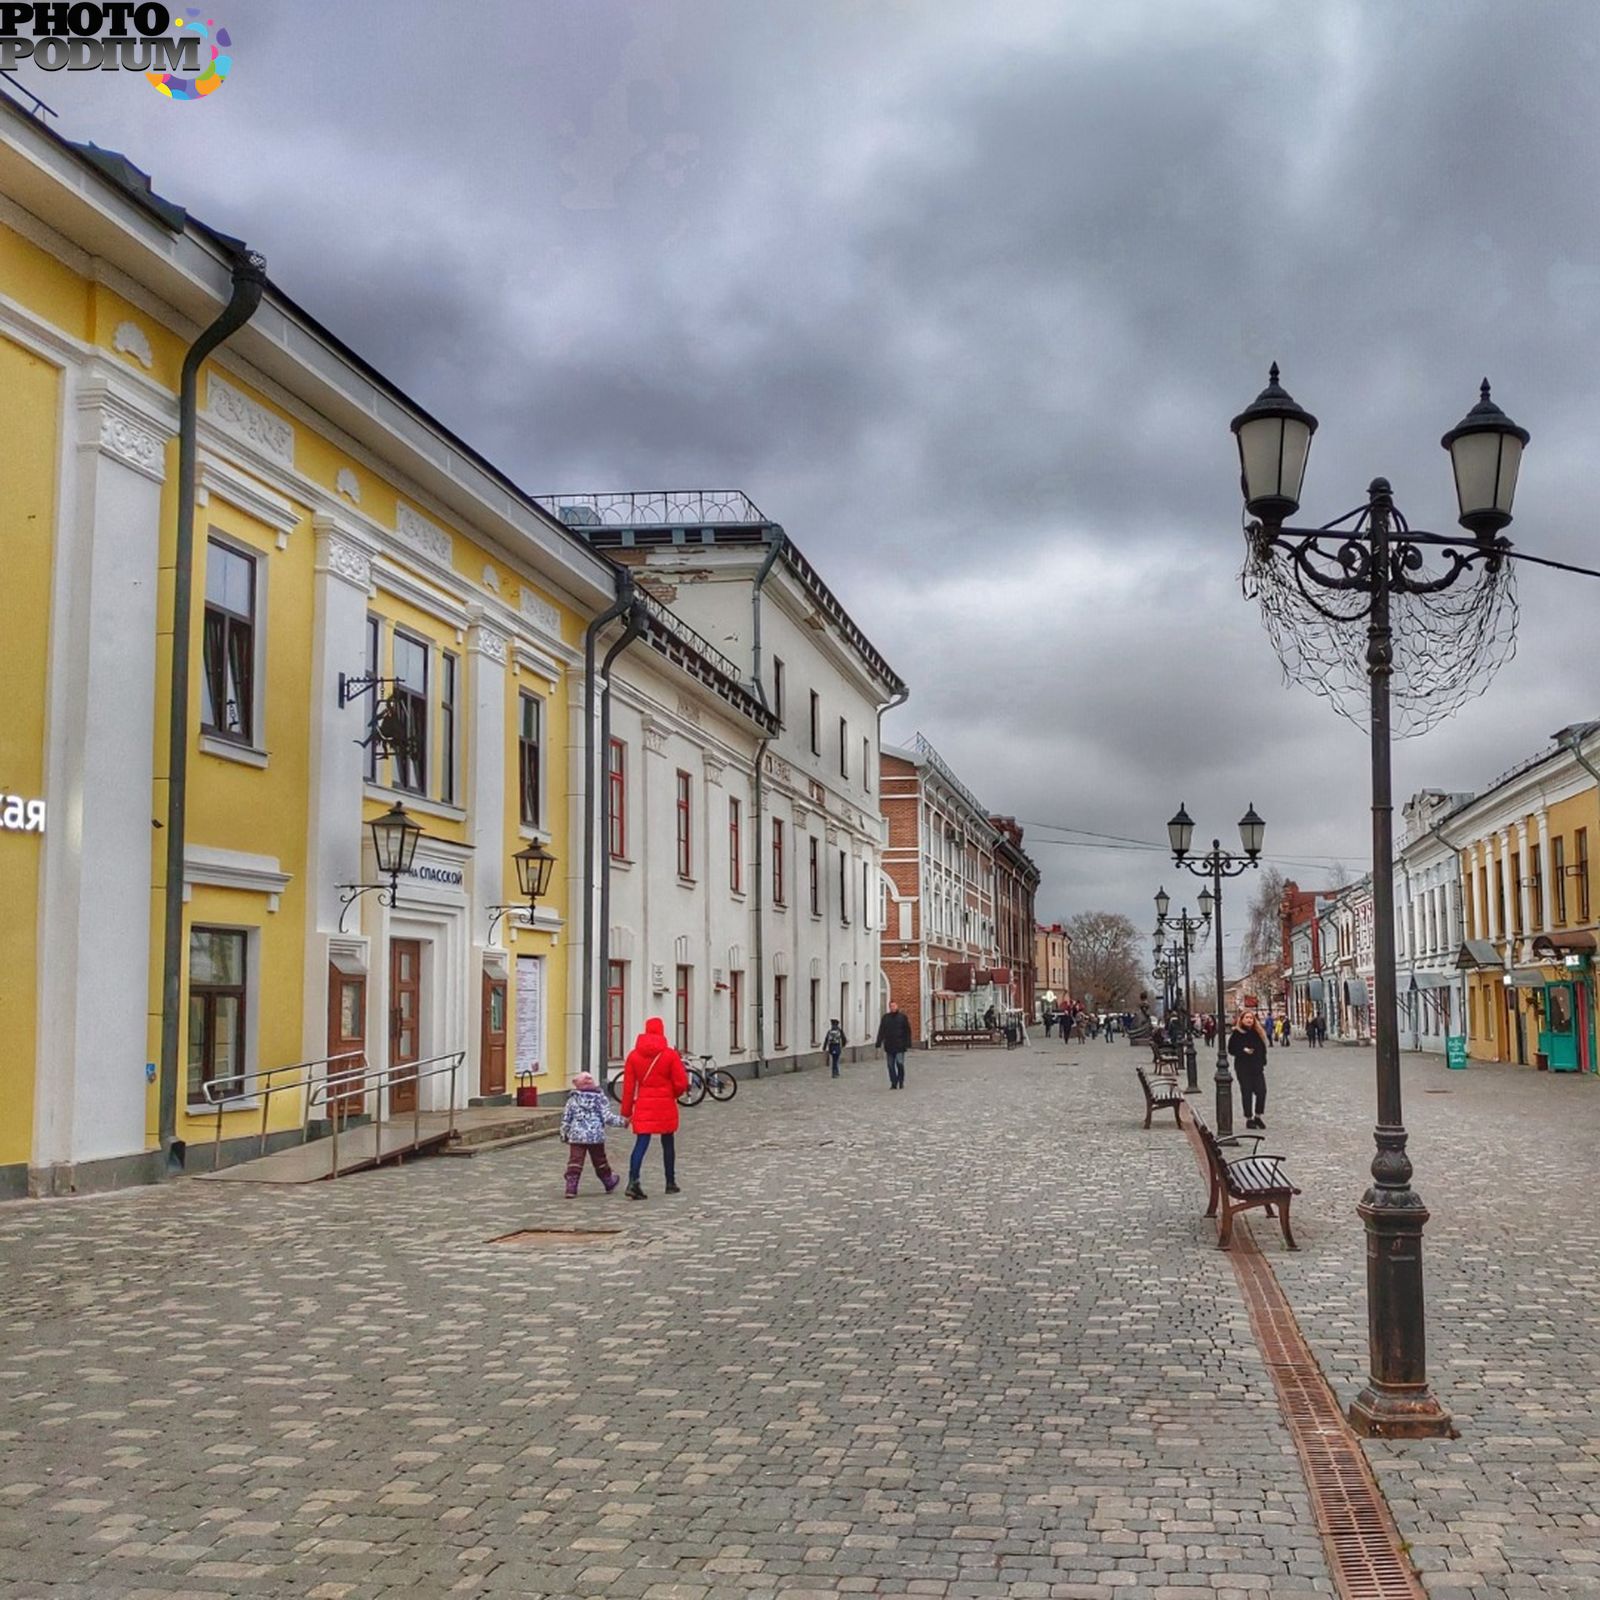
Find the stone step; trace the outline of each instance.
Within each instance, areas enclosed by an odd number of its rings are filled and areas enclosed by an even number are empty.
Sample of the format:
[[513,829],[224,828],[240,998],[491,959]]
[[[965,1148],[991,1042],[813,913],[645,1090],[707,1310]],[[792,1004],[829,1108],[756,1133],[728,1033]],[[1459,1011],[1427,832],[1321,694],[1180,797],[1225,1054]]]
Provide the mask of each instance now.
[[458,1113],[456,1135],[451,1142],[451,1148],[481,1146],[534,1135],[545,1136],[558,1130],[562,1114],[560,1108],[490,1108],[482,1107]]
[[559,1136],[559,1121],[548,1126],[515,1133],[496,1139],[480,1140],[470,1143],[454,1142],[440,1147],[438,1154],[453,1157],[473,1157],[512,1148],[539,1141],[553,1139]]

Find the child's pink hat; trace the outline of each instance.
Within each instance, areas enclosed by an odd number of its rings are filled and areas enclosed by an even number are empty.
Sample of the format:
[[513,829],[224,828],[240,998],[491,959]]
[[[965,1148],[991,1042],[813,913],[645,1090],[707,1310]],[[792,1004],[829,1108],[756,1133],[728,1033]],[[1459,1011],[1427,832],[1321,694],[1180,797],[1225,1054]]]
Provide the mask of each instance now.
[[573,1088],[582,1091],[592,1090],[598,1088],[598,1081],[592,1073],[586,1072],[580,1072],[573,1078],[572,1083]]

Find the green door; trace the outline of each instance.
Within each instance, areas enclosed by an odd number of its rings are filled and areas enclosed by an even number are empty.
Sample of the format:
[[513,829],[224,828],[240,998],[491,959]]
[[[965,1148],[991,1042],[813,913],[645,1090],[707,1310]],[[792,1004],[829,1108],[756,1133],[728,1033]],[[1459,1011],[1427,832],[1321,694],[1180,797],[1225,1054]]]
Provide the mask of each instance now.
[[1551,1071],[1577,1071],[1579,1066],[1579,1047],[1576,1026],[1576,986],[1569,982],[1558,982],[1545,985],[1545,1026],[1540,1033],[1540,1047]]

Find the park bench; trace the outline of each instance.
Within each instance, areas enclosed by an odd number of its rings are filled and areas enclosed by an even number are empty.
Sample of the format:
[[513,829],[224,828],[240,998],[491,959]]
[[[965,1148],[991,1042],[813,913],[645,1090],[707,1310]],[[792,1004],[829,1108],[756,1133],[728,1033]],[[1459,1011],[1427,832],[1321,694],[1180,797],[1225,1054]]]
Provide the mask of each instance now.
[[1227,1249],[1231,1243],[1233,1220],[1239,1213],[1260,1207],[1270,1217],[1276,1209],[1286,1247],[1297,1251],[1290,1224],[1291,1198],[1303,1192],[1291,1183],[1282,1169],[1283,1156],[1259,1154],[1259,1134],[1232,1135],[1227,1142],[1231,1146],[1248,1139],[1252,1144],[1251,1154],[1228,1158],[1217,1135],[1191,1110],[1191,1122],[1206,1161],[1210,1190],[1207,1217],[1220,1216],[1219,1248]]
[[1181,1107],[1184,1103],[1184,1096],[1176,1077],[1151,1076],[1141,1067],[1136,1067],[1136,1074],[1145,1099],[1146,1108],[1144,1126],[1147,1130],[1151,1127],[1154,1110],[1169,1108],[1173,1109],[1176,1123],[1181,1129],[1182,1125]]

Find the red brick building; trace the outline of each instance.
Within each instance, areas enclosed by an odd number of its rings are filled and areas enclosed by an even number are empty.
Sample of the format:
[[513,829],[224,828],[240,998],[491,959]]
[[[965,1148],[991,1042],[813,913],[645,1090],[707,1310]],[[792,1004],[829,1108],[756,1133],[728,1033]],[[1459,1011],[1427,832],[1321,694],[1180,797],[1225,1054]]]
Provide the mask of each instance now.
[[885,899],[881,954],[887,989],[911,1021],[913,1036],[921,1042],[935,1029],[958,1028],[982,1021],[991,1006],[999,1013],[1032,1005],[1034,900],[1040,873],[1022,848],[1022,829],[1013,819],[992,817],[920,733],[909,748],[881,746],[878,800],[888,828],[884,853]]

